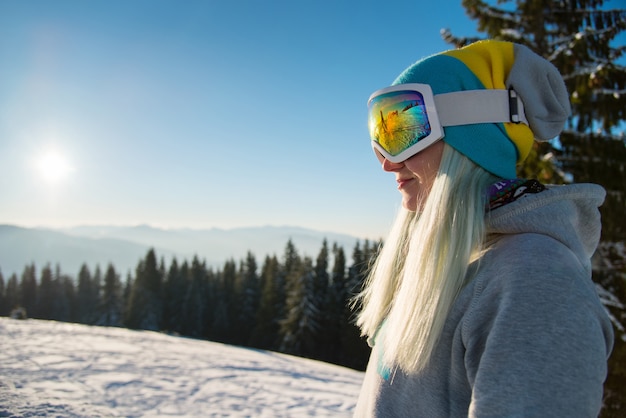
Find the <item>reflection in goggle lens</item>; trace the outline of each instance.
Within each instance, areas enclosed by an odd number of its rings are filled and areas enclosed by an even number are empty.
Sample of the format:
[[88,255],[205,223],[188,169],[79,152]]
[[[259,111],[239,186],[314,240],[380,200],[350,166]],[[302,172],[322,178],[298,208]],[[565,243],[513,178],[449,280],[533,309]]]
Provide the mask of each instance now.
[[373,98],[369,104],[369,127],[371,139],[376,142],[391,155],[397,155],[429,135],[431,131],[423,96],[418,91],[393,91]]

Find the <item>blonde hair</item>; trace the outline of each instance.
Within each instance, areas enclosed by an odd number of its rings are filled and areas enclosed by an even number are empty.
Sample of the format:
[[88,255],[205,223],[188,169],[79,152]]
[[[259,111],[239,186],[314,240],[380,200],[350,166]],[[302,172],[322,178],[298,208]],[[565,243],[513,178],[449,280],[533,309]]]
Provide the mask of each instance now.
[[374,338],[384,321],[386,329],[377,342],[384,347],[383,361],[388,368],[399,367],[406,372],[418,372],[426,366],[441,333],[449,311],[459,292],[468,280],[468,267],[482,249],[485,236],[485,208],[487,201],[487,187],[498,179],[446,144],[438,172],[431,189],[423,204],[421,212],[411,212],[405,209],[400,209],[389,235],[366,280],[364,290],[356,299],[363,304],[356,322],[364,335]]

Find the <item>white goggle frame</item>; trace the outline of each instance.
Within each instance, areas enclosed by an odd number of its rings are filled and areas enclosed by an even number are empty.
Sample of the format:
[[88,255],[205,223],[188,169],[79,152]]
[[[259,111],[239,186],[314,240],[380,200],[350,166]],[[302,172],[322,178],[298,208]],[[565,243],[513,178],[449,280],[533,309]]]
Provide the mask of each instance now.
[[[368,101],[368,108],[370,108],[372,101],[379,96],[392,92],[400,91],[417,92],[423,97],[431,132],[411,146],[396,155],[389,154],[375,139],[371,139],[372,147],[386,159],[395,163],[401,162],[421,151],[444,137],[443,127],[485,123],[524,123],[528,125],[522,100],[513,89],[488,89],[459,91],[434,95],[429,84],[408,83],[391,86],[378,90],[371,95]],[[370,125],[372,116],[370,114]]]

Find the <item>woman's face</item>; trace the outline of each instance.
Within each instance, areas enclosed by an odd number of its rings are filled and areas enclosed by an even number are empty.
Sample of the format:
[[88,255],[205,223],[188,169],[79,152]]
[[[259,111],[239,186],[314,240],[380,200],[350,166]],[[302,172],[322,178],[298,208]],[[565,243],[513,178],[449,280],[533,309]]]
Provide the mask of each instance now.
[[438,170],[443,152],[444,146],[444,141],[439,141],[401,163],[393,163],[387,160],[380,154],[376,152],[377,157],[381,163],[384,170],[395,174],[398,189],[402,196],[402,201],[403,207],[410,211],[414,212],[420,210],[432,186]]

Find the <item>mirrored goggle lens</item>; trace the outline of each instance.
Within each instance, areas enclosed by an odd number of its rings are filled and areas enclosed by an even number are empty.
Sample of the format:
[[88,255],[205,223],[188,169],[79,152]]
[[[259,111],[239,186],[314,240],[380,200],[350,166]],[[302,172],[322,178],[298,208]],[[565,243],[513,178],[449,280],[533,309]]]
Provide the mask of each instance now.
[[369,129],[371,139],[379,144],[386,151],[394,157],[409,148],[428,136],[431,130],[423,95],[417,91],[401,90],[382,94],[371,99],[368,106],[369,110]]

